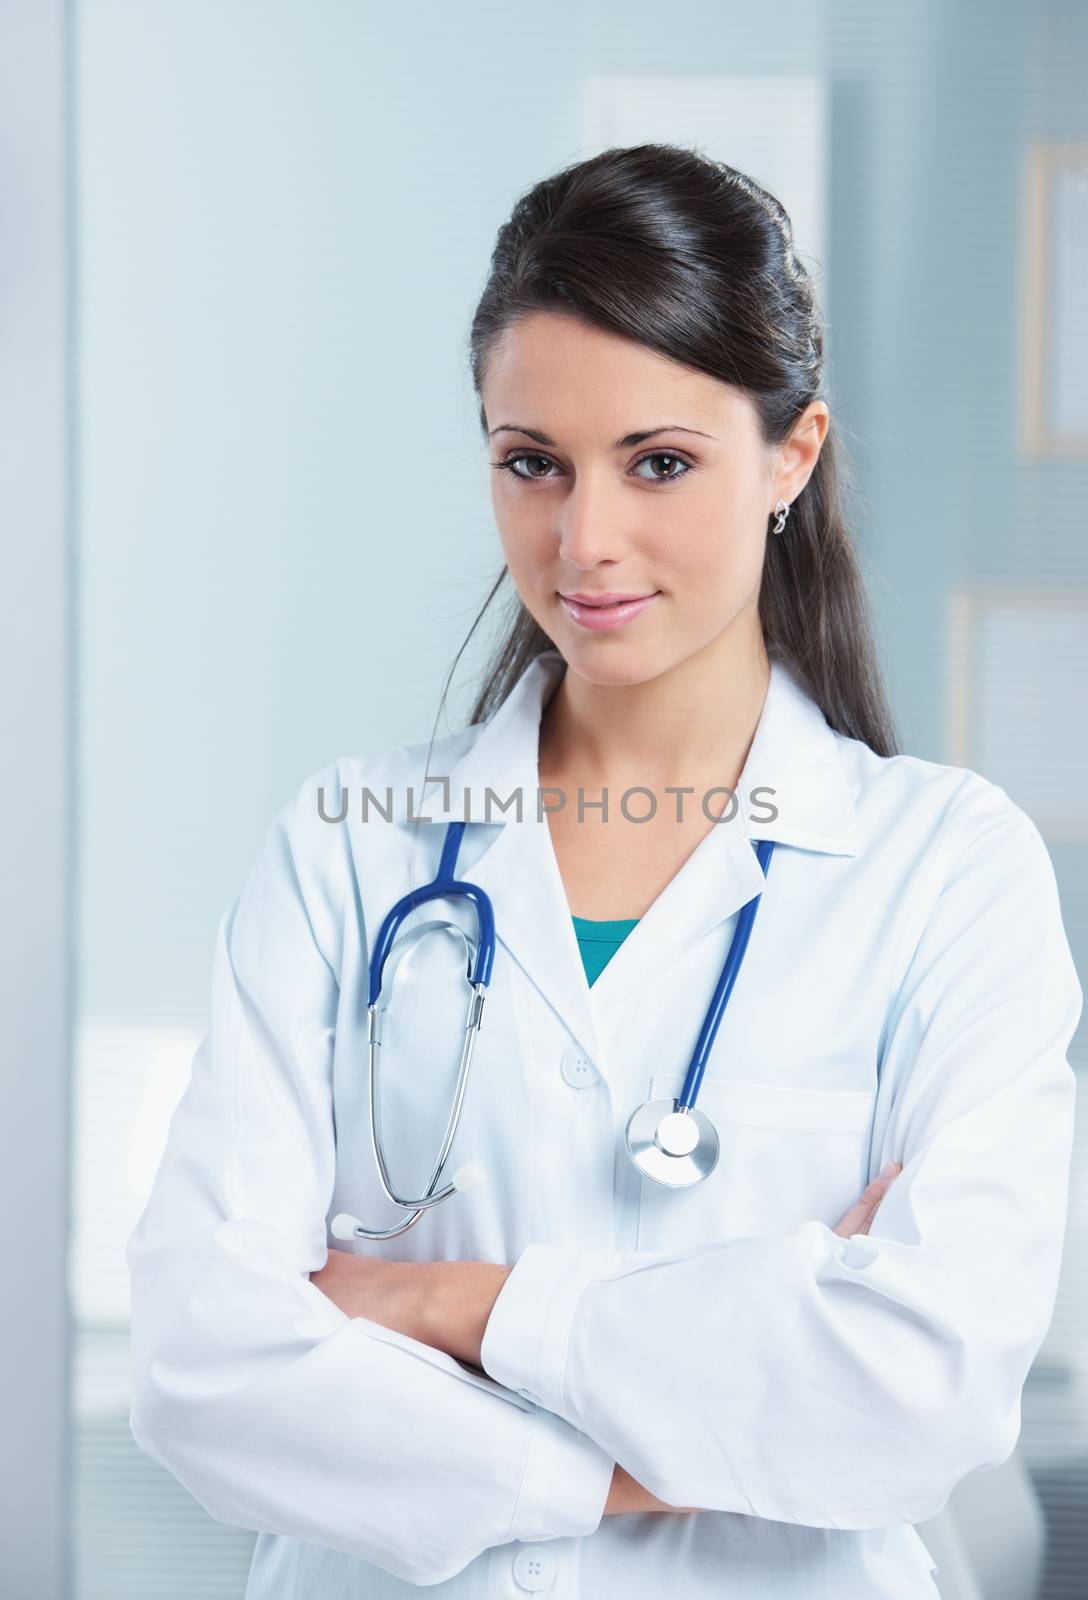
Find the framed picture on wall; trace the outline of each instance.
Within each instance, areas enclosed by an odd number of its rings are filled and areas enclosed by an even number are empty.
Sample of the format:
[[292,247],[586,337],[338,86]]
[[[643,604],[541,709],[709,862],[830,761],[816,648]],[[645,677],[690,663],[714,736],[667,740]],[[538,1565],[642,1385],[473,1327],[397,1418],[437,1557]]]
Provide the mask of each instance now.
[[1036,145],[1029,149],[1026,168],[1022,444],[1029,455],[1088,455],[1088,144]]

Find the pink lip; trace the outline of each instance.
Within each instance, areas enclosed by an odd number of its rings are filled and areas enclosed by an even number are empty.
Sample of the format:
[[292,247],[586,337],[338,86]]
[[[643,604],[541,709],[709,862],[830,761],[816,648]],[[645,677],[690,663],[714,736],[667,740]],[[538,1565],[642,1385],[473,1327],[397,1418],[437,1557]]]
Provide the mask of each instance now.
[[620,626],[645,610],[658,597],[659,591],[649,595],[634,597],[622,597],[614,604],[608,595],[592,596],[593,603],[579,602],[579,597],[560,595],[569,614],[576,623],[590,631],[603,631]]
[[602,606],[630,602],[650,597],[643,594],[612,592],[576,592],[568,594],[563,594],[562,598],[581,604],[589,606]]

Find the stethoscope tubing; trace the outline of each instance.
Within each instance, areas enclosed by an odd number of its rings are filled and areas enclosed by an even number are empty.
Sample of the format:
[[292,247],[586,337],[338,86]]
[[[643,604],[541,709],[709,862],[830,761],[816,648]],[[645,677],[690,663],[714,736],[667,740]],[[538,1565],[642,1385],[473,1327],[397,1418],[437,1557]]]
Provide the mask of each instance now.
[[[701,1029],[676,1108],[690,1110],[694,1107],[717,1032],[743,960],[763,891],[750,898],[740,910],[730,947]],[[763,839],[753,846],[765,878],[774,848],[774,841]]]
[[455,879],[453,875],[465,823],[454,821],[448,826],[439,867],[434,880],[402,897],[391,909],[383,921],[372,956],[369,969],[368,1006],[374,1006],[380,996],[385,963],[401,925],[414,909],[434,899],[468,898],[475,906],[479,936],[475,965],[470,977],[473,988],[483,984],[485,990],[490,981],[495,951],[495,922],[492,904],[486,892],[472,883]]
[[[382,1189],[391,1202],[410,1215],[387,1229],[372,1230],[345,1214],[336,1220],[354,1224],[354,1234],[377,1241],[394,1237],[413,1225],[423,1213],[456,1193],[456,1182],[436,1188],[459,1126],[471,1062],[495,955],[495,917],[490,897],[478,886],[453,876],[466,823],[455,821],[448,824],[436,878],[398,900],[382,921],[370,962],[368,988],[368,1039],[371,1143]],[[381,992],[386,964],[401,925],[412,911],[434,899],[469,899],[476,912],[478,941],[468,977],[471,989],[455,1093],[442,1144],[424,1195],[411,1200],[395,1190],[385,1157],[380,1108]],[[671,1105],[675,1113],[692,1113],[716,1036],[747,948],[761,895],[757,893],[741,908],[723,968],[702,1025],[679,1097]],[[774,846],[771,840],[752,842],[765,878]],[[704,1132],[713,1144],[703,1177],[717,1160],[717,1136],[709,1123]],[[628,1149],[637,1167],[649,1171],[631,1148],[629,1123]],[[642,1112],[654,1111],[649,1102]],[[699,1112],[698,1123],[706,1122]]]

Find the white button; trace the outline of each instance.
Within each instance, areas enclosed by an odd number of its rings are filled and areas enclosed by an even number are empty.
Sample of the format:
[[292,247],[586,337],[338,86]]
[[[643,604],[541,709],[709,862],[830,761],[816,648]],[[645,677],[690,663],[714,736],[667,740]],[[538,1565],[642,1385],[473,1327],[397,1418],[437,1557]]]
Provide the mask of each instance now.
[[556,1572],[556,1563],[551,1554],[542,1546],[527,1546],[519,1552],[513,1563],[513,1576],[520,1587],[531,1592],[539,1592],[546,1588],[553,1582]]
[[594,1064],[582,1050],[576,1046],[571,1046],[564,1054],[561,1061],[561,1073],[567,1083],[578,1089],[585,1089],[594,1085],[601,1076]]

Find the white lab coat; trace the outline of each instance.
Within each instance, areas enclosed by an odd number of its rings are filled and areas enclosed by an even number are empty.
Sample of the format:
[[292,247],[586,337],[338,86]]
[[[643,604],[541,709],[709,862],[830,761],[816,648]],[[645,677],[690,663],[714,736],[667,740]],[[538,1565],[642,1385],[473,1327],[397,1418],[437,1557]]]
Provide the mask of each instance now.
[[[436,741],[424,796],[425,742],[327,766],[280,811],[216,940],[211,1015],[146,1208],[130,1240],[134,1438],[222,1522],[259,1530],[247,1600],[381,1600],[429,1584],[452,1596],[649,1597],[872,1600],[933,1594],[932,1560],[912,1524],[935,1516],[965,1473],[1006,1459],[1019,1435],[1021,1388],[1051,1319],[1063,1241],[1075,1082],[1065,1054],[1082,1006],[1049,856],[1035,826],[1001,789],[966,769],[874,753],[834,731],[785,668],[776,663],[731,820],[711,829],[589,988],[545,821],[536,820],[537,738],[541,709],[564,664],[552,650],[532,663],[492,721]],[[486,787],[503,801],[521,785],[523,806],[466,827],[457,870],[493,897],[499,946],[451,1168],[475,1156],[491,1181],[442,1204],[394,1241],[354,1246],[399,1259],[477,1259],[515,1264],[485,1331],[482,1377],[437,1350],[338,1309],[307,1277],[326,1262],[329,1219],[344,1210],[379,1228],[400,1215],[380,1192],[369,1144],[366,1024],[368,946],[392,902],[434,875],[449,818],[485,816]],[[393,1175],[406,1189],[426,1182],[447,1118],[468,986],[447,938],[421,947],[422,971],[386,1018],[383,1120]],[[707,1182],[676,1192],[641,1180],[622,1147],[630,1110],[679,1087],[742,904],[765,885],[750,839],[776,840],[751,943],[707,1068],[699,1103],[720,1129],[721,1161]],[[666,1501],[706,1511],[601,1517],[615,1460]],[[833,1226],[888,1159],[904,1163],[867,1236],[838,1237]],[[462,902],[422,907],[409,922],[445,913],[474,930],[473,912]],[[394,814],[361,821],[363,785]]]

